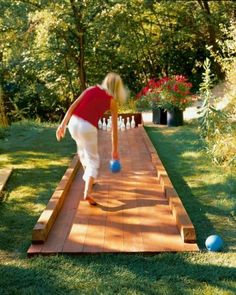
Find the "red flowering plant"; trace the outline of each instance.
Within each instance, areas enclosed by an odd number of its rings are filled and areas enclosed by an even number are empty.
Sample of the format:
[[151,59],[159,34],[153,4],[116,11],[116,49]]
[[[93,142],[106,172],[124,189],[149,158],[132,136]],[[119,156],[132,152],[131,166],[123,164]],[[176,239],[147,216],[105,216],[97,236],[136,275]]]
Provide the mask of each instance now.
[[164,77],[163,79],[157,80],[156,78],[149,80],[149,81],[146,86],[142,88],[140,92],[136,95],[137,101],[136,106],[143,108],[153,108],[158,107],[158,105],[160,102],[160,95],[158,90],[160,89],[161,85],[168,81],[169,79],[168,77]]
[[148,100],[152,107],[161,107],[165,109],[170,111],[176,108],[181,110],[185,110],[186,108],[192,104],[194,98],[190,90],[192,87],[192,85],[185,76],[181,75],[177,75],[172,77],[165,77],[159,80],[152,79],[148,83],[146,87],[145,87],[138,93],[137,98],[144,99]]

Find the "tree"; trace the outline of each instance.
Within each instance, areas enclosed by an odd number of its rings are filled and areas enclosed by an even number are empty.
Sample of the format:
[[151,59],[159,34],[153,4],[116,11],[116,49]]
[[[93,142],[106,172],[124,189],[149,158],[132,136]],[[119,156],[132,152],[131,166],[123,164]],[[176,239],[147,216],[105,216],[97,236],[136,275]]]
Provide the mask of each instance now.
[[213,45],[217,47],[215,40],[224,38],[219,29],[219,23],[228,24],[229,16],[234,14],[235,6],[234,1],[199,1],[195,0],[189,1],[113,0],[106,1],[100,0],[85,0],[81,1],[71,0],[29,0],[0,0],[0,4],[2,13],[0,17],[1,30],[0,39],[0,51],[3,52],[5,74],[2,85],[7,106],[10,105],[11,117],[16,116],[17,111],[27,117],[36,117],[46,120],[56,120],[62,115],[70,103],[88,86],[101,81],[107,72],[112,71],[119,72],[133,94],[137,93],[141,86],[153,77],[176,74],[185,74],[197,88],[200,82],[202,69],[198,66],[209,54],[205,46]]
[[3,82],[3,52],[0,52],[0,68],[1,66],[0,73],[0,127],[7,127],[8,125],[8,121],[5,108],[4,98],[3,87],[2,88]]

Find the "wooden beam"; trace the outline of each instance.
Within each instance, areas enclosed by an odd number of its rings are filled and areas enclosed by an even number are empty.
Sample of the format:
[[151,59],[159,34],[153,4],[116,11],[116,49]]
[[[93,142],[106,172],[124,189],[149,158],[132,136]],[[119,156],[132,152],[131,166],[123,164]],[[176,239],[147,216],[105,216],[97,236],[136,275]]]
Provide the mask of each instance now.
[[196,241],[196,235],[194,227],[182,203],[177,193],[174,188],[166,188],[165,191],[166,196],[169,202],[169,204],[176,222],[178,228],[180,232],[181,236],[184,241],[184,242],[191,243],[195,243]]
[[162,189],[169,203],[170,208],[174,217],[182,238],[184,242],[188,243],[192,243],[196,242],[196,236],[194,227],[184,207],[180,198],[175,190],[173,185],[163,164],[158,155],[156,150],[153,145],[144,128],[139,127],[143,129],[142,133],[147,147],[149,150],[151,156],[152,162],[155,165],[157,173],[157,177],[162,187]]
[[70,165],[66,171],[53,194],[50,199],[45,209],[42,213],[33,229],[32,236],[32,243],[41,243],[45,242],[50,231],[63,205],[65,199],[70,188],[72,182],[75,176],[77,171],[81,165],[77,154],[73,159]]

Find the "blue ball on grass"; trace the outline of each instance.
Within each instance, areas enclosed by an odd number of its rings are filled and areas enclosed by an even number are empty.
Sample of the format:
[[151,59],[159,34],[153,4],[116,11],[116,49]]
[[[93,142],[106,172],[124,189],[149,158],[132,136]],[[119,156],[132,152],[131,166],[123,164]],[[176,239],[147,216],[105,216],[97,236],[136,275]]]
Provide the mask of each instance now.
[[119,160],[110,160],[110,170],[113,174],[114,173],[120,172],[121,168],[121,165]]
[[221,237],[217,235],[212,235],[208,237],[205,242],[205,245],[208,250],[208,251],[212,251],[215,252],[220,251],[223,247],[223,241]]

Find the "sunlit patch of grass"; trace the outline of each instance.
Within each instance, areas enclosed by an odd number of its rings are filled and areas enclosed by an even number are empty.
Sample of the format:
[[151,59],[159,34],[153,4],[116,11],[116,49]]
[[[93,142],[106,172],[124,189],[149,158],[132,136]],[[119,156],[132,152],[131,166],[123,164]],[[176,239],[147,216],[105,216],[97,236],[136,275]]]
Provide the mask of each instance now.
[[25,151],[15,151],[17,152],[12,152],[11,155],[12,160],[11,161],[16,168],[19,169],[23,169],[40,168],[44,168],[46,169],[51,167],[49,166],[64,166],[69,163],[68,162],[68,157],[63,157],[59,159],[57,155],[52,153],[53,154],[39,152]]
[[172,129],[170,133],[166,128],[146,128],[162,160],[165,167],[193,222],[197,231],[198,240],[201,246],[204,247],[204,242],[208,235],[214,233],[218,233],[226,241],[228,249],[236,250],[236,234],[235,230],[236,224],[235,214],[236,210],[236,171],[231,168],[216,166],[212,162],[201,147],[201,142],[197,133],[197,129],[195,125],[188,125],[180,128]]
[[[236,290],[236,259],[234,250],[236,245],[235,228],[235,222],[229,212],[234,198],[235,174],[223,173],[210,165],[207,159],[199,150],[199,141],[194,128],[190,126],[168,130],[168,128],[160,129],[152,128],[151,137],[180,195],[197,231],[198,242],[204,251],[197,253],[166,253],[155,255],[148,255],[136,254],[132,255],[118,254],[87,255],[81,256],[58,255],[45,257],[26,258],[26,252],[31,242],[32,229],[67,167],[76,149],[75,145],[68,136],[60,143],[56,142],[55,137],[56,124],[40,124],[32,122],[26,122],[12,125],[7,138],[0,140],[1,156],[1,165],[14,165],[14,170],[7,185],[5,196],[0,203],[0,294],[126,294],[164,294],[168,295],[197,294],[215,294],[234,295]],[[204,248],[204,240],[213,230],[223,237],[226,247],[221,253],[207,253]]]
[[223,196],[226,195],[222,193],[220,196],[220,194],[216,196],[213,203],[215,207],[219,207],[223,209],[224,211],[228,211],[232,210],[233,207],[235,202],[231,199],[227,198],[229,197]]
[[185,151],[187,152],[182,152],[184,153],[180,156],[183,158],[185,158],[189,160],[195,160],[199,159],[202,155],[201,152],[197,151]]
[[3,168],[11,168],[10,159],[9,161],[9,156],[6,154],[0,154],[0,169]]

